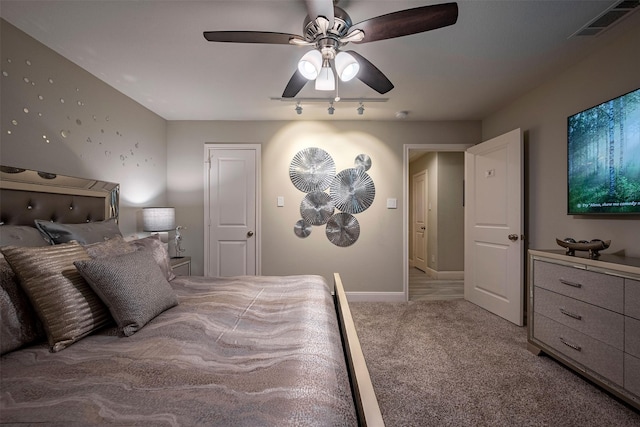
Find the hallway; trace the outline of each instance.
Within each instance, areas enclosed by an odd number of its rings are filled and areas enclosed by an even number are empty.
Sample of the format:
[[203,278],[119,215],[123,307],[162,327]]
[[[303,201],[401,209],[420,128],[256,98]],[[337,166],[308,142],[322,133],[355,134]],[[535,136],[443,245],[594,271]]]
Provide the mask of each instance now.
[[464,298],[464,280],[438,280],[432,279],[425,273],[414,267],[409,267],[409,301],[443,300],[447,300]]

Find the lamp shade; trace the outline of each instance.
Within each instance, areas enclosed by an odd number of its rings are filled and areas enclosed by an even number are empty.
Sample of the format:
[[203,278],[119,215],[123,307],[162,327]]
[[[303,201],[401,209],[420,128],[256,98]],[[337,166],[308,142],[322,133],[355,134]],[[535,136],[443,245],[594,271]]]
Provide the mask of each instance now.
[[175,208],[171,207],[152,207],[148,208],[143,208],[143,231],[157,232],[173,230],[175,227]]
[[330,66],[323,66],[321,69],[319,74],[315,81],[315,89],[322,91],[330,91],[335,90],[335,79],[333,71]]
[[338,75],[341,80],[346,82],[354,78],[357,74],[359,70],[360,66],[354,57],[348,53],[344,52],[339,52],[335,58],[335,62],[336,70]]
[[303,76],[309,80],[314,80],[318,75],[322,66],[322,56],[320,52],[316,50],[313,50],[306,53],[300,60],[298,64],[298,70]]

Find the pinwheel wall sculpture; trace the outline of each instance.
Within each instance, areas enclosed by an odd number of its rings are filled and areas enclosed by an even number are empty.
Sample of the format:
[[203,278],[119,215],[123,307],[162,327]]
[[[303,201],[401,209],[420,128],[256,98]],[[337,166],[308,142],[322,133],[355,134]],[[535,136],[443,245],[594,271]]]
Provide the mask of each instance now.
[[301,238],[309,236],[313,226],[320,226],[325,225],[325,233],[329,241],[337,246],[346,247],[356,242],[360,234],[360,226],[354,215],[363,212],[372,205],[375,197],[375,187],[372,179],[366,172],[371,166],[370,156],[363,154],[358,155],[354,161],[354,167],[343,170],[336,174],[333,158],[325,151],[319,148],[310,147],[299,151],[293,158],[290,164],[289,175],[294,186],[301,191],[307,193],[300,203],[300,212],[302,219],[298,220],[294,226],[294,233]]

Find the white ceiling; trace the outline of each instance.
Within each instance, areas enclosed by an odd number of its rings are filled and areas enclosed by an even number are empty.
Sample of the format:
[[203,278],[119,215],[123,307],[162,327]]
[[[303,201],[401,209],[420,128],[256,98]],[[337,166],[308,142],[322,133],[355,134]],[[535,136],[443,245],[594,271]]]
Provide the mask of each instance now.
[[[396,86],[390,93],[380,95],[356,79],[339,87],[342,98],[389,98],[387,102],[364,102],[365,115],[357,116],[358,103],[338,103],[333,117],[327,114],[328,103],[302,103],[303,114],[299,116],[294,112],[295,103],[270,99],[280,97],[300,58],[309,48],[280,45],[228,44],[207,42],[201,33],[206,30],[253,30],[301,34],[306,11],[303,0],[239,0],[179,1],[157,0],[14,1],[0,0],[0,16],[25,32],[167,120],[395,120],[395,112],[403,110],[409,111],[408,120],[478,120],[495,111],[538,85],[552,74],[560,71],[627,29],[640,24],[640,13],[635,13],[596,37],[569,37],[574,33],[620,0],[494,0],[459,0],[459,17],[456,25],[407,37],[349,46],[375,64]],[[354,23],[397,10],[444,2],[429,0],[342,0],[337,4],[348,12]],[[298,97],[327,97],[327,92],[316,92],[309,83]]]

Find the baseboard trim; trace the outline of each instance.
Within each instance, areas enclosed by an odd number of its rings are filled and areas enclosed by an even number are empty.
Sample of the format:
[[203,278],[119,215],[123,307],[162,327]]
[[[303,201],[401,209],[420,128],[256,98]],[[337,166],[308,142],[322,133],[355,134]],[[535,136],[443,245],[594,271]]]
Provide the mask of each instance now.
[[430,277],[437,280],[464,280],[464,271],[439,271],[432,269],[428,267],[425,273]]
[[405,293],[403,292],[346,292],[348,302],[406,302]]

